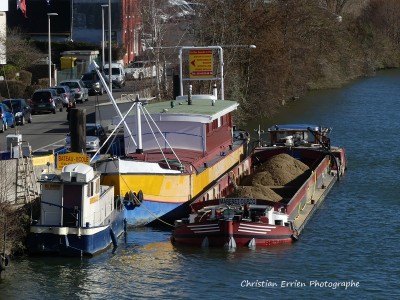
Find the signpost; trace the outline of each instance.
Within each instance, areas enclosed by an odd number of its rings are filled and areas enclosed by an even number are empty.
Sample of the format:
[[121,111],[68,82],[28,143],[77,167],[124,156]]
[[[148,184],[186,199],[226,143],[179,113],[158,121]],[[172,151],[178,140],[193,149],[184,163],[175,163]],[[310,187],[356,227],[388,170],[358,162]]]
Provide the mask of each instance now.
[[198,49],[194,50],[189,50],[189,71],[191,79],[206,78],[213,78],[213,58],[211,49]]
[[90,158],[89,155],[72,152],[65,154],[59,154],[57,157],[57,169],[61,169],[65,166],[71,164],[79,163],[88,164],[89,166],[89,162]]

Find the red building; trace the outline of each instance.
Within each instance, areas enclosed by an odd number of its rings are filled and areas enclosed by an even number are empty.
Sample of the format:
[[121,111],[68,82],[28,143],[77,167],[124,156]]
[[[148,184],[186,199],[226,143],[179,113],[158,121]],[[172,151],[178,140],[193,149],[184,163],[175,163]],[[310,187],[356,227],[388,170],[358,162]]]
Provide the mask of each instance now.
[[[121,59],[126,63],[133,60],[136,56],[141,54],[141,42],[142,26],[140,0],[32,0],[26,1],[26,17],[17,9],[15,0],[9,0],[9,10],[7,13],[7,27],[19,27],[34,39],[47,39],[48,35],[48,20],[47,13],[57,13],[58,16],[51,16],[51,30],[52,40],[61,40],[77,42],[86,42],[101,45],[102,37],[102,5],[111,3],[111,27],[112,43],[118,47],[122,47],[125,50],[122,58],[113,58],[113,60]],[[106,40],[108,40],[108,10],[105,8],[105,30]]]

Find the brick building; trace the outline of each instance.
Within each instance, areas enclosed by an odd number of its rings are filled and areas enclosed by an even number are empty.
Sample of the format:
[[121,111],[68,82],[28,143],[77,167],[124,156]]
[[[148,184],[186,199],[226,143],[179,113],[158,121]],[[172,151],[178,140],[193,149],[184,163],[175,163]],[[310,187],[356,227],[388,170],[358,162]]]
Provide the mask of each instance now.
[[[57,13],[58,16],[51,16],[51,29],[52,41],[63,41],[86,42],[101,45],[102,35],[102,9],[101,5],[109,4],[109,0],[30,0],[26,1],[26,17],[17,9],[15,0],[9,0],[9,10],[7,13],[7,26],[20,28],[33,38],[47,40],[48,34],[48,20],[47,13]],[[141,54],[141,44],[142,24],[140,8],[140,0],[110,0],[111,4],[111,29],[112,43],[124,48],[125,52],[123,59],[124,63],[134,60],[135,57]],[[105,32],[106,40],[108,40],[108,12],[105,8]]]

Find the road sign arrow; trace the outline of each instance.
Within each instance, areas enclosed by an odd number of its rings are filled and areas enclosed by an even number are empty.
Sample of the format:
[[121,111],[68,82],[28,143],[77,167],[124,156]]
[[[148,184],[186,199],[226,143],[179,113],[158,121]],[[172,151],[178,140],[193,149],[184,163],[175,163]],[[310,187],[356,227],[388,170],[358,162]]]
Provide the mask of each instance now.
[[191,63],[194,67],[195,65],[195,61],[197,60],[192,60]]

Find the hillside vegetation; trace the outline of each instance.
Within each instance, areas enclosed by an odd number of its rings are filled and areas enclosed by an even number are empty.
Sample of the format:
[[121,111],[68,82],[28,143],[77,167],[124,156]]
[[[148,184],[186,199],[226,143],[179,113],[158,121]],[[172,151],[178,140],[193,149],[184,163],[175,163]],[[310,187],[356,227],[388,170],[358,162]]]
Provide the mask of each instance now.
[[199,16],[194,22],[194,35],[199,45],[256,45],[256,49],[237,47],[225,47],[224,52],[225,86],[225,99],[240,99],[241,107],[241,121],[263,119],[277,112],[281,106],[293,99],[298,99],[311,89],[336,88],[357,77],[372,75],[378,69],[400,67],[400,1],[394,0],[289,0],[255,1],[229,0],[202,0],[203,6],[197,11]]

